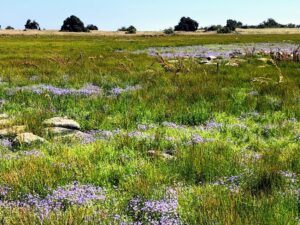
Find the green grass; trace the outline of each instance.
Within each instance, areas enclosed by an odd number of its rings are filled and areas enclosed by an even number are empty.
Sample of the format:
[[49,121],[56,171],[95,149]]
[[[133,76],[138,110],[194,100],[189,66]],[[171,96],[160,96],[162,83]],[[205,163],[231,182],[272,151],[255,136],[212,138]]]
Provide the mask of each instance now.
[[[128,201],[137,196],[146,199],[161,199],[170,187],[177,191],[179,204],[178,213],[183,224],[226,224],[261,225],[270,224],[295,225],[299,223],[299,199],[295,192],[299,190],[300,156],[299,149],[300,121],[300,63],[280,62],[279,66],[285,78],[283,83],[278,84],[278,71],[273,65],[260,62],[255,58],[249,58],[238,67],[229,67],[222,64],[218,74],[214,66],[201,65],[192,59],[184,62],[186,68],[177,74],[165,71],[155,58],[142,54],[134,54],[130,52],[151,47],[264,42],[285,42],[300,43],[300,35],[209,35],[203,36],[136,37],[9,36],[0,38],[0,79],[6,83],[0,85],[0,99],[7,101],[0,109],[0,113],[6,113],[14,118],[15,125],[27,125],[27,130],[48,139],[50,143],[34,146],[22,146],[16,153],[3,148],[0,152],[0,186],[12,188],[7,199],[16,200],[30,193],[45,196],[52,190],[76,181],[106,188],[107,194],[106,202],[87,207],[71,207],[46,219],[43,224],[120,224],[111,218],[118,213],[126,222],[134,221],[134,216],[128,211]],[[155,137],[142,140],[121,135],[109,140],[102,140],[86,145],[64,141],[59,142],[45,136],[42,121],[54,116],[66,116],[80,122],[83,131],[120,129],[122,133],[135,131],[139,123],[156,125],[143,133]],[[18,86],[34,85],[40,83],[69,88],[80,88],[87,83],[98,85],[106,93],[115,86],[140,85],[143,89],[112,98],[105,95],[94,97],[39,95],[27,91],[10,94],[9,90]],[[6,209],[2,207],[0,211],[0,224],[41,224],[39,220],[32,211],[25,209]],[[215,185],[218,180],[239,175],[238,189],[231,190],[225,185]],[[17,155],[22,151],[36,149],[43,153],[43,157],[20,157],[8,160],[5,155]],[[175,158],[167,161],[161,157],[148,155],[150,150],[155,150],[157,154],[172,150]],[[214,141],[201,144],[186,145],[194,134]],[[222,124],[221,129],[194,129],[212,120]],[[295,174],[299,177],[294,183],[280,174],[284,171]],[[162,126],[165,120],[185,127],[176,129]],[[252,82],[256,78],[270,78],[268,83]],[[258,95],[248,95],[252,91],[256,91]],[[173,142],[164,138],[171,137]],[[91,219],[87,222],[88,215]]]

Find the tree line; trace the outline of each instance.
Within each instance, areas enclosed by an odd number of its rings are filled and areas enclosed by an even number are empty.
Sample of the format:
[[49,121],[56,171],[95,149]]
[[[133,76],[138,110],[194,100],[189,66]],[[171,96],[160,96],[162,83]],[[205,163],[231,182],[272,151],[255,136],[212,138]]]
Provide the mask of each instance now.
[[[230,33],[236,31],[237,28],[248,29],[253,28],[251,29],[272,28],[300,28],[300,25],[293,24],[291,23],[286,25],[278,23],[278,22],[271,18],[267,19],[269,20],[264,21],[258,25],[244,25],[242,22],[231,19],[228,19],[225,26],[219,25],[213,25],[206,27],[200,28],[206,32],[215,31],[219,33]],[[61,27],[60,31],[67,32],[87,32],[95,30],[98,30],[98,26],[91,24],[85,26],[84,23],[77,17],[73,15],[64,20],[63,24]],[[194,20],[189,17],[182,17],[179,22],[174,28],[170,27],[170,28],[164,30],[164,34],[172,34],[176,31],[189,32],[194,32],[199,29],[199,23],[195,20]],[[25,30],[41,30],[39,23],[34,20],[27,19],[25,26]],[[123,31],[129,34],[137,33],[137,29],[132,25],[128,27],[122,27],[117,31]],[[8,26],[4,29],[11,30],[15,29],[11,26]]]

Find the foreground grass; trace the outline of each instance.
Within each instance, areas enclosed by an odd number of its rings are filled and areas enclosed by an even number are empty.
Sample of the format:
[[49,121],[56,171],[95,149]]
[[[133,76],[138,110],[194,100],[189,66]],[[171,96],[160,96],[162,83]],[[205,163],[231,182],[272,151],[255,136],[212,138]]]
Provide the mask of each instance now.
[[[214,66],[201,65],[193,59],[185,61],[185,68],[176,75],[163,69],[156,59],[143,54],[133,54],[129,52],[155,46],[171,46],[260,42],[287,42],[300,43],[300,35],[271,35],[215,36],[129,37],[0,37],[0,69],[1,73],[0,98],[5,101],[0,110],[14,117],[16,125],[25,124],[29,131],[47,138],[49,143],[38,146],[23,146],[16,152],[3,148],[0,157],[0,187],[9,187],[10,191],[3,197],[0,191],[0,200],[12,201],[21,200],[28,194],[35,194],[44,197],[57,188],[75,182],[97,186],[105,189],[105,200],[85,207],[73,206],[66,204],[63,211],[52,213],[42,220],[33,209],[21,208],[0,208],[2,224],[110,224],[133,223],[141,220],[143,224],[151,223],[145,219],[159,220],[161,215],[157,212],[144,214],[129,207],[131,200],[138,197],[144,201],[165,199],[170,188],[176,192],[177,214],[182,224],[299,224],[299,179],[300,165],[299,144],[300,90],[299,63],[283,62],[278,64],[285,79],[284,83],[278,84],[278,71],[272,64],[264,64],[255,58],[248,58],[238,67],[229,67],[222,64],[219,73]],[[106,140],[101,140],[85,145],[75,142],[53,140],[45,134],[42,121],[54,116],[66,116],[80,122],[83,131],[94,130],[121,130],[118,134]],[[103,89],[103,95],[87,97],[70,95],[62,96],[45,93],[40,95],[30,92],[11,92],[15,87],[32,85],[40,83],[69,88],[80,88],[89,82]],[[125,86],[141,85],[142,89],[113,97],[109,95],[110,89]],[[41,154],[25,155],[21,153],[35,149]],[[160,155],[171,151],[172,158],[166,159]],[[253,82],[262,78],[268,78],[267,82]],[[147,125],[142,130],[139,125]],[[137,131],[136,135],[130,134]]]

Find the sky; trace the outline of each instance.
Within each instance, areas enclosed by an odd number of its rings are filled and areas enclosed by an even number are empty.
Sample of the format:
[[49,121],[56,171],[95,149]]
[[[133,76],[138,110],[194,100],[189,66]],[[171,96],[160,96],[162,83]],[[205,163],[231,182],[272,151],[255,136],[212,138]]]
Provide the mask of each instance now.
[[217,24],[225,25],[227,19],[235,19],[249,25],[258,24],[269,18],[273,18],[277,21],[283,24],[291,23],[300,24],[300,0],[0,0],[0,24],[3,28],[9,25],[22,30],[27,19],[34,19],[40,24],[41,28],[50,29],[60,29],[64,19],[71,15],[76,15],[86,24],[95,24],[102,30],[116,30],[122,26],[134,25],[139,30],[148,31],[161,30],[176,25],[182,16],[188,16],[198,21],[201,27]]

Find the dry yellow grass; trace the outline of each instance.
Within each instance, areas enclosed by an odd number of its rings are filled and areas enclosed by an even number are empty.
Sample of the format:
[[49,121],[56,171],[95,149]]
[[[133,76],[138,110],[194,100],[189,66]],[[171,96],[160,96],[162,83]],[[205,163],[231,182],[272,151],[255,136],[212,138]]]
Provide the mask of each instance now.
[[[41,35],[52,36],[50,35],[59,36],[69,35],[72,36],[80,36],[84,35],[91,36],[127,36],[129,35],[124,33],[126,32],[112,31],[94,31],[87,33],[80,33],[64,32],[60,32],[57,30],[45,30],[41,31],[35,30],[30,30],[26,31],[22,30],[0,30],[0,36],[11,35]],[[244,35],[251,34],[300,34],[300,29],[298,28],[279,28],[274,29],[273,28],[269,29],[237,29],[237,33],[240,34],[246,34]],[[140,31],[135,34],[129,34],[132,36],[155,36],[164,35],[162,31]],[[202,30],[200,30],[196,32],[176,32],[176,34],[181,35],[207,35],[216,34],[216,32],[205,32]]]
[[298,28],[267,28],[265,29],[237,29],[237,32],[241,34],[300,34],[300,29]]

